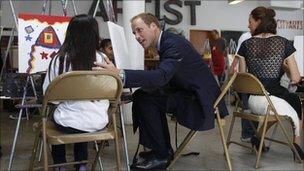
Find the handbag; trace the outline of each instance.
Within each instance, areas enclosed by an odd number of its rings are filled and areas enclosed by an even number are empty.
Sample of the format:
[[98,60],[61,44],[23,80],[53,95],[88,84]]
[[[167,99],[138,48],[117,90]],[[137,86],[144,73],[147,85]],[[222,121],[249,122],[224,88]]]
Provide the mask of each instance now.
[[[5,73],[4,77],[3,78],[3,83],[2,87],[1,96],[9,97],[14,98],[19,98],[23,97],[24,87],[26,85],[27,79],[28,74],[24,73]],[[27,93],[26,95],[27,97],[32,96],[34,96],[34,93],[30,83],[29,81],[26,88],[25,88]]]

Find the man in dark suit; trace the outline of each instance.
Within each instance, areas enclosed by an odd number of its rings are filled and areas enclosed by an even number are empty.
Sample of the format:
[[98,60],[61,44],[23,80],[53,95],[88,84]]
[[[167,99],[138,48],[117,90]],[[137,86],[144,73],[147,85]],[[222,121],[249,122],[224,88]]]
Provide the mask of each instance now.
[[[151,149],[151,151],[139,153],[142,159],[138,163],[133,163],[133,167],[137,169],[146,169],[150,170],[166,168],[172,158],[173,152],[170,141],[170,137],[166,117],[166,113],[172,113],[177,119],[178,123],[190,129],[202,131],[213,129],[215,116],[214,112],[213,105],[217,97],[221,92],[209,68],[204,63],[201,57],[188,40],[182,37],[165,31],[161,31],[160,26],[156,17],[149,13],[142,13],[131,19],[132,30],[137,41],[141,44],[143,48],[153,47],[158,50],[160,58],[160,65],[154,70],[145,71],[143,70],[124,70],[118,69],[108,60],[103,63],[95,63],[98,67],[92,68],[96,70],[101,69],[115,72],[120,75],[123,80],[125,87],[142,87],[133,93],[133,104],[132,108],[133,116],[134,132],[139,127],[139,143],[145,147]],[[222,102],[222,117],[228,114],[225,104]]]

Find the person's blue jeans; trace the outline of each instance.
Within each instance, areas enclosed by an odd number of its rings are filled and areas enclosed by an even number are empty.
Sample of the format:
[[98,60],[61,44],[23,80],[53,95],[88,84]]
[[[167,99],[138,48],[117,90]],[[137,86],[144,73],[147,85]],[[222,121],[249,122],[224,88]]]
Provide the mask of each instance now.
[[[242,130],[241,137],[244,138],[250,138],[255,134],[254,130],[251,125],[249,120],[241,119]],[[249,109],[248,101],[249,95],[247,94],[239,93],[239,95],[242,101],[243,105],[243,110],[245,110]],[[253,122],[253,126],[254,125],[256,129],[258,125],[258,123],[257,122]]]
[[[242,136],[241,134],[242,138],[246,139],[244,138],[251,138],[255,133],[250,123],[250,121],[243,119],[241,120],[242,130]],[[253,122],[254,126],[257,127],[257,123],[256,125],[257,122]]]

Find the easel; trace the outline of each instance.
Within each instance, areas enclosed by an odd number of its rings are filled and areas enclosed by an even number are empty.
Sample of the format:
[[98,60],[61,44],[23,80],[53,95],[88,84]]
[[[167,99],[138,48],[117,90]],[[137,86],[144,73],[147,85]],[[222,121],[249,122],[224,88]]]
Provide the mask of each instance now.
[[[1,75],[0,81],[1,81],[7,58],[9,50],[13,41],[14,34],[15,28],[17,32],[18,30],[18,23],[17,18],[15,13],[14,8],[12,1],[13,0],[9,0],[10,5],[12,13],[14,20],[14,24],[10,37],[6,52],[4,59],[5,64],[4,62],[2,69],[1,70]],[[13,144],[11,151],[9,163],[8,167],[8,171],[10,171],[12,167],[12,165],[15,149],[16,144],[18,136],[21,119],[22,113],[24,108],[20,108],[20,110],[17,123],[14,137]],[[31,74],[29,73],[27,73],[27,77],[25,86],[23,88],[23,94],[22,99],[21,106],[24,106],[25,102],[25,101],[27,98],[27,87],[29,83],[30,82],[32,86],[35,98],[36,98],[35,100],[37,100],[37,93],[36,92],[34,85],[33,79]],[[62,5],[63,9],[63,12],[66,17],[67,13],[66,9],[68,0],[61,0]],[[48,1],[49,0],[45,0],[43,4],[42,11],[43,14],[45,14],[46,9],[46,5]],[[74,0],[72,0],[73,2],[73,6],[75,14],[76,14],[76,9],[75,5]]]
[[[121,103],[119,108],[120,112],[120,117],[122,133],[124,145],[125,157],[126,161],[127,171],[130,171],[130,165],[128,151],[126,135],[124,124],[124,116],[123,112],[122,107],[121,105],[126,104],[131,102],[131,100],[121,100]],[[107,0],[105,1],[106,3],[105,8],[109,21],[116,23],[117,20],[116,20],[112,3],[112,0]],[[100,3],[100,0],[98,0],[96,4],[95,9],[93,15],[93,17],[95,17]],[[125,93],[128,94],[132,94],[132,90],[130,88],[130,93]]]

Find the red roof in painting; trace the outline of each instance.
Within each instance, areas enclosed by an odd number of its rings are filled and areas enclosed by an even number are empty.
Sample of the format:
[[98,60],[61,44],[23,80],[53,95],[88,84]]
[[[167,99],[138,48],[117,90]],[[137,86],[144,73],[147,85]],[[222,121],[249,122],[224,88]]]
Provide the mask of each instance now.
[[61,46],[61,44],[55,31],[52,26],[49,26],[44,29],[43,30],[39,35],[39,36],[36,41],[35,46],[42,46],[48,48],[60,48]]
[[54,24],[54,23],[58,22],[62,23],[63,22],[69,22],[71,18],[72,17],[60,16],[56,16],[44,15],[30,14],[20,13],[18,16],[18,18],[20,18],[24,20],[32,20],[36,19],[40,22],[46,22],[50,25]]

